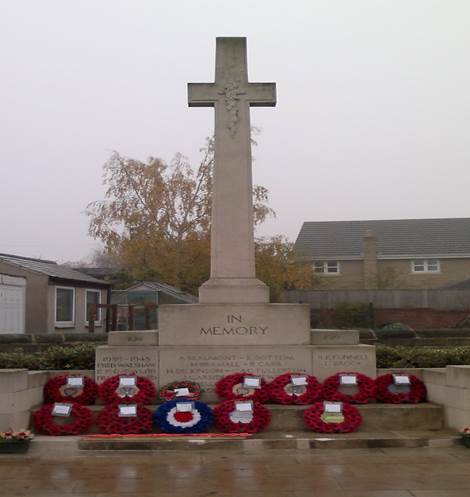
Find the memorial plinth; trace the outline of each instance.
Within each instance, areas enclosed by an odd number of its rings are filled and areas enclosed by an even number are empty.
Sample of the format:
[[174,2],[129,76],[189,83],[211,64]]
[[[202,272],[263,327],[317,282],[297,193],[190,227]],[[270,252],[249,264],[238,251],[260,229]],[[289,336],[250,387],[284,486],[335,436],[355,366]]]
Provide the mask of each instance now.
[[[329,375],[342,371],[359,372],[372,377],[376,375],[375,347],[368,345],[351,345],[358,332],[339,330],[321,330],[328,333],[328,345],[314,345],[316,330],[308,331],[309,341],[305,342],[303,333],[290,334],[287,328],[282,336],[280,330],[271,337],[267,335],[232,334],[200,335],[196,326],[192,325],[184,328],[172,335],[170,330],[158,332],[153,331],[111,332],[109,339],[110,345],[97,347],[96,356],[96,379],[101,382],[108,377],[120,373],[135,373],[151,378],[158,388],[169,382],[180,380],[188,380],[198,382],[204,390],[204,400],[212,402],[216,400],[214,386],[219,379],[229,374],[242,371],[250,372],[270,380],[281,374],[290,371],[316,375],[321,382]],[[182,314],[191,313],[191,305],[164,306],[175,308],[170,314],[177,313],[177,308],[181,309]],[[188,331],[188,344],[182,344],[185,330]],[[151,340],[158,340],[158,345],[141,345]],[[180,322],[178,317],[172,324],[173,333]]]
[[187,305],[163,305],[159,307],[159,345],[196,345],[200,346],[223,345],[279,345],[290,344],[301,345],[310,344],[309,306],[304,304],[189,304]]

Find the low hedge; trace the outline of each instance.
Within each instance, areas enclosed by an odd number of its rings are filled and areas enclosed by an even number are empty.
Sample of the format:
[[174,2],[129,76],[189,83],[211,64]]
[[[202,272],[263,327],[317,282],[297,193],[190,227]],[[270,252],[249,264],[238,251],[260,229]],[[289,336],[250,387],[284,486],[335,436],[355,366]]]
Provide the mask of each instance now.
[[[0,352],[0,369],[17,368],[26,368],[32,370],[87,370],[94,369],[95,357],[95,345],[86,343],[67,346],[52,346],[42,352],[29,353],[18,350],[11,352]],[[376,349],[377,355],[377,368],[438,368],[450,365],[470,365],[470,346],[438,348],[430,347],[410,347],[377,345]]]
[[470,365],[470,346],[448,347],[443,348],[425,347],[415,347],[393,346],[376,345],[377,363],[377,368],[441,368],[450,365]]
[[17,368],[26,368],[30,370],[71,370],[75,369],[82,370],[87,370],[94,369],[95,359],[95,345],[90,343],[85,343],[66,346],[52,346],[43,351],[31,353],[25,352],[20,349],[9,352],[0,352],[0,369]]

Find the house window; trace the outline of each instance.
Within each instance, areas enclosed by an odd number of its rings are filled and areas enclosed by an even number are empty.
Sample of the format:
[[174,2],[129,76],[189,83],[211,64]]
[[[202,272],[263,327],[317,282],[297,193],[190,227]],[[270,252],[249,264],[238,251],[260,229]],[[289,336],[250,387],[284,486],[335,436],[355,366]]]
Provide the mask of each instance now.
[[314,263],[314,271],[315,273],[326,274],[339,274],[339,263],[336,261],[318,261]]
[[[85,320],[87,325],[89,322],[91,310],[91,305],[96,305],[101,303],[101,292],[98,290],[90,290],[86,289],[86,313]],[[99,324],[101,321],[101,310],[99,307],[96,311],[95,320],[95,324]]]
[[55,287],[55,324],[64,326],[66,325],[73,326],[75,318],[75,289],[72,287]]
[[440,273],[440,265],[439,260],[433,259],[428,260],[425,259],[421,260],[412,260],[412,273]]

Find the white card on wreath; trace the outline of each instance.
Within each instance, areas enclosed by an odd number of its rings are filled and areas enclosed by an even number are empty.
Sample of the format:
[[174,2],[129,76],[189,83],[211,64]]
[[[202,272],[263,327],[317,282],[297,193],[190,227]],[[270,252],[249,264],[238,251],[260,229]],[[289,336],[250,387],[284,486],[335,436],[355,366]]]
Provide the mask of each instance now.
[[189,388],[185,388],[178,388],[174,389],[175,395],[177,397],[186,396],[190,395],[190,393]]
[[324,412],[326,413],[330,413],[341,414],[342,412],[342,403],[340,402],[335,402],[337,403],[331,402],[324,402]]
[[304,376],[291,376],[291,381],[294,386],[307,386],[307,378]]
[[253,413],[252,411],[248,411],[244,412],[235,410],[230,413],[229,417],[232,422],[237,423],[242,423],[246,424],[250,423],[253,419]]
[[136,385],[136,377],[124,377],[124,376],[119,378],[119,388],[128,388],[135,387]]
[[119,410],[119,417],[136,417],[137,415],[137,405],[133,404],[123,404],[125,405],[120,405],[118,406]]
[[410,385],[410,379],[408,375],[393,375],[395,385]]
[[72,408],[72,404],[64,403],[55,403],[52,410],[51,415],[56,416],[69,417],[71,413]]
[[357,385],[357,377],[354,375],[341,375],[340,378],[340,384],[343,385]]
[[242,412],[249,412],[253,411],[253,402],[251,401],[243,401],[241,402],[235,402],[235,407],[237,411]]
[[247,388],[260,388],[261,386],[261,379],[258,377],[244,377],[243,386]]
[[83,388],[84,384],[84,378],[81,376],[78,376],[74,377],[67,377],[67,381],[66,385],[67,387],[76,388]]
[[176,405],[176,411],[179,412],[192,412],[194,409],[194,403],[192,402],[177,402]]

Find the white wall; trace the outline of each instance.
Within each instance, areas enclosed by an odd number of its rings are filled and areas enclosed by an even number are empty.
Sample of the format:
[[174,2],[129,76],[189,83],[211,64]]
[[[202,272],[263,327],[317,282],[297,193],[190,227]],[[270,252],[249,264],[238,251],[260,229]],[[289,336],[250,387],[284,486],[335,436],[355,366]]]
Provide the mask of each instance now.
[[3,274],[0,274],[0,333],[25,333],[25,322],[26,302],[25,298],[26,292],[26,279],[21,277],[15,277]]

